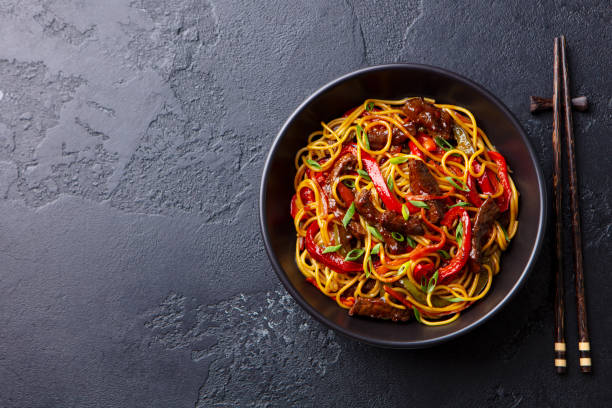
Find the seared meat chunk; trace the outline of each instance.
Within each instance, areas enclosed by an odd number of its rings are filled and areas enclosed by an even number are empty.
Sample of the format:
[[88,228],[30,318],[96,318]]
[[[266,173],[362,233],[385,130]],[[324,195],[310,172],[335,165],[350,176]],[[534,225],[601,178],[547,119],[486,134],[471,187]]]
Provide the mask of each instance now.
[[354,304],[349,311],[349,316],[358,315],[365,316],[377,319],[382,319],[391,320],[395,322],[400,321],[404,322],[410,320],[413,314],[411,310],[405,309],[398,309],[388,304],[382,299],[374,299],[357,297]]
[[[354,219],[348,223],[346,230],[356,239],[361,239],[365,237],[366,233],[360,223]],[[346,214],[345,210],[336,205],[333,209],[334,215],[337,219],[342,220]]]
[[[408,161],[408,173],[410,180],[410,188],[414,194],[439,195],[441,194],[438,184],[424,162],[420,160],[413,159]],[[427,212],[428,219],[433,223],[437,223],[442,218],[446,211],[446,205],[438,200],[428,200],[426,202],[430,208]]]
[[[383,148],[386,144],[388,139],[388,130],[385,126],[379,125],[381,126],[374,126],[367,131],[367,135],[369,142],[371,150],[379,150]],[[392,138],[391,145],[400,145],[407,141],[408,136],[404,133],[397,127],[393,127],[392,132]]]
[[394,239],[390,232],[383,228],[379,228],[379,232],[380,232],[385,242],[385,247],[387,251],[391,254],[396,255],[401,254],[407,252],[407,243],[405,240],[401,242]]
[[347,153],[337,159],[333,166],[329,176],[329,184],[333,184],[337,178],[347,171],[353,170],[357,162],[357,158],[352,154]]
[[425,101],[421,97],[408,100],[405,105],[401,108],[406,117],[406,123],[405,127],[412,133],[420,127],[425,128],[431,136],[438,136],[446,140],[451,139],[451,133],[454,122],[451,116],[446,112]]
[[392,211],[385,211],[381,217],[381,223],[383,227],[391,231],[399,232],[405,235],[422,235],[424,232],[422,225],[419,219],[413,216],[406,220],[400,215]]
[[470,255],[470,258],[474,267],[479,268],[482,258],[482,248],[486,243],[490,232],[494,224],[500,213],[499,208],[493,198],[488,197],[480,207],[477,212],[474,223]]
[[406,253],[406,242],[399,242],[392,237],[391,232],[386,229],[382,223],[383,219],[388,219],[392,216],[384,215],[392,211],[386,211],[381,215],[371,202],[371,190],[362,189],[355,197],[355,204],[357,212],[366,219],[368,223],[378,229],[385,242],[387,251],[392,254]]
[[371,191],[367,189],[363,189],[357,193],[354,201],[356,210],[361,216],[363,216],[370,225],[377,225],[379,222],[379,212],[374,206],[371,200]]

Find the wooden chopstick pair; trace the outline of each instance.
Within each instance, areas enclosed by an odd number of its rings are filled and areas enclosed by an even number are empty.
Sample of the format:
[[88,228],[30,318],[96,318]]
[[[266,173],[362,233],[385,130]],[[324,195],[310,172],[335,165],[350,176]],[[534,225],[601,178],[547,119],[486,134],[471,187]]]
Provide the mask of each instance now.
[[574,144],[572,113],[572,106],[570,100],[568,67],[566,53],[566,43],[564,35],[554,39],[554,72],[553,95],[553,131],[552,135],[553,153],[553,182],[556,237],[555,310],[555,326],[554,361],[557,373],[566,373],[567,367],[565,333],[565,311],[562,251],[563,244],[562,237],[562,197],[563,193],[562,178],[562,156],[561,125],[562,107],[564,112],[567,159],[570,193],[571,213],[573,240],[573,257],[575,273],[575,285],[579,341],[578,345],[580,370],[584,373],[591,372],[590,344],[587,323],[587,315],[585,297],[581,231],[577,175]]

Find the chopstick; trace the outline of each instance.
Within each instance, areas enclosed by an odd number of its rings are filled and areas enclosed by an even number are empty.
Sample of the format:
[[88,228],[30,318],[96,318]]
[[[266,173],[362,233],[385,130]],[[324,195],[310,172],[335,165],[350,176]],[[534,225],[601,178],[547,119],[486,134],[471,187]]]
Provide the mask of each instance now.
[[572,110],[570,99],[568,67],[566,53],[566,41],[563,35],[560,38],[562,66],[563,98],[563,106],[565,113],[566,147],[567,151],[569,183],[570,187],[570,198],[573,238],[573,255],[575,274],[575,286],[577,310],[577,318],[579,337],[578,345],[580,370],[584,373],[590,373],[592,369],[591,363],[590,344],[587,322],[587,316],[585,295],[581,230],[577,174],[574,145]]
[[554,363],[557,373],[561,374],[566,372],[567,368],[565,332],[565,317],[564,284],[562,254],[562,194],[563,194],[561,161],[562,159],[562,150],[560,134],[561,128],[560,115],[561,117],[561,72],[559,54],[559,39],[555,37],[554,42],[553,95],[553,131],[552,135],[553,157],[553,185],[556,244],[555,249],[556,259],[555,270],[555,308],[554,349]]

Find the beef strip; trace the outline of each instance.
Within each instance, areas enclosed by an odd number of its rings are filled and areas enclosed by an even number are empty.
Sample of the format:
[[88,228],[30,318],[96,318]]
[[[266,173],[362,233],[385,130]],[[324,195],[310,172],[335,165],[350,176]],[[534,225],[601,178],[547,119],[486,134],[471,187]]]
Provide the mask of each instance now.
[[377,228],[383,238],[388,252],[392,254],[400,254],[406,252],[406,241],[400,242],[393,238],[390,231],[384,227],[383,222],[386,219],[390,219],[393,215],[385,215],[388,213],[393,213],[390,211],[386,211],[381,215],[371,202],[371,190],[362,189],[355,197],[355,207],[357,212],[366,219],[369,224]]
[[[384,126],[380,125],[378,126],[374,126],[367,131],[367,135],[371,150],[380,150],[386,145],[388,137],[388,129]],[[397,127],[392,127],[392,138],[391,145],[393,146],[400,145],[407,141],[408,136],[404,133]]]
[[451,139],[451,133],[454,122],[451,116],[446,112],[425,101],[421,97],[408,100],[405,105],[401,108],[406,117],[406,122],[405,126],[412,135],[418,127],[424,127],[431,136],[439,136],[446,140]]
[[422,235],[424,232],[422,225],[420,221],[417,217],[412,216],[407,220],[404,219],[403,216],[392,211],[387,211],[381,215],[381,223],[383,227],[391,231],[399,232],[405,235]]
[[374,299],[357,297],[354,304],[349,311],[349,316],[358,315],[365,316],[377,319],[382,319],[391,320],[395,322],[400,321],[404,322],[410,320],[413,314],[411,310],[405,309],[399,309],[387,304],[383,299]]
[[494,199],[489,196],[480,207],[477,212],[474,223],[472,235],[472,239],[470,257],[473,266],[478,270],[482,259],[482,247],[485,245],[495,221],[500,214],[499,209]]
[[[366,233],[360,223],[354,219],[347,224],[347,230],[354,238],[358,239],[362,239],[365,237]],[[342,220],[347,212],[343,209],[341,209],[337,204],[333,209],[336,219]]]
[[347,171],[353,170],[357,162],[357,158],[353,154],[347,153],[337,159],[333,166],[328,179],[330,185],[333,185],[336,179],[340,177],[344,173]]
[[370,225],[379,225],[379,215],[378,211],[374,206],[371,200],[371,191],[368,189],[363,189],[357,193],[354,201],[356,210],[361,216],[363,216]]
[[[424,162],[416,159],[408,160],[408,173],[410,180],[410,188],[414,194],[440,195],[441,191],[435,179],[432,175]],[[442,202],[438,200],[427,200],[426,203],[430,208],[427,212],[428,219],[433,223],[437,223],[442,218],[446,211],[446,205]]]
[[391,254],[396,255],[408,252],[407,251],[407,243],[405,240],[401,242],[395,240],[389,231],[383,228],[379,227],[379,231],[385,242],[386,250]]

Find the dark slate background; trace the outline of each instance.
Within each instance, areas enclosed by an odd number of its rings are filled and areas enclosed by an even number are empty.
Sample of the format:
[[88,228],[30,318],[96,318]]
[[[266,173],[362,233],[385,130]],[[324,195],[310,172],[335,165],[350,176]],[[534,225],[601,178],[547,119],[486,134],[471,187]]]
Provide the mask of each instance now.
[[[612,320],[609,308],[612,220],[610,164],[612,11],[608,2],[520,2],[358,1],[276,1],[174,0],[34,1],[0,0],[0,407],[49,407],[378,406],[605,406],[612,398],[610,383]],[[530,116],[527,104],[529,94],[551,94],[553,36],[564,33],[568,36],[574,94],[588,94],[593,108],[575,117],[594,372],[590,377],[578,373],[573,293],[568,275],[569,374],[559,378],[552,369],[552,306],[549,238],[525,288],[495,319],[456,341],[428,350],[396,351],[373,348],[336,335],[304,313],[280,286],[263,249],[257,218],[257,198],[263,161],[275,134],[291,111],[309,94],[333,78],[364,66],[400,61],[438,65],[469,77],[498,95],[518,117],[530,136],[550,185],[551,166],[551,115]]]

